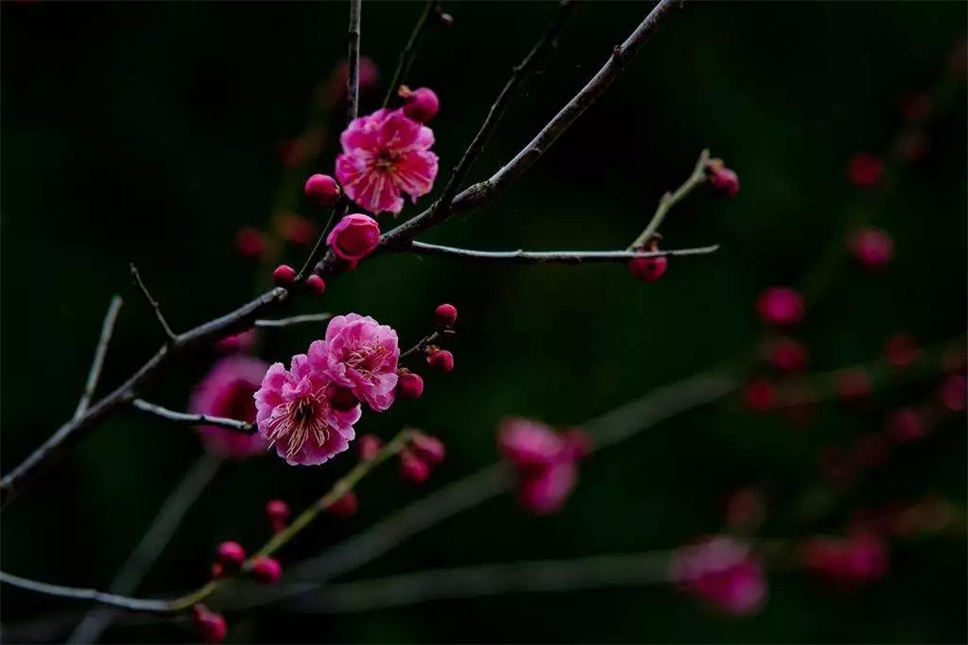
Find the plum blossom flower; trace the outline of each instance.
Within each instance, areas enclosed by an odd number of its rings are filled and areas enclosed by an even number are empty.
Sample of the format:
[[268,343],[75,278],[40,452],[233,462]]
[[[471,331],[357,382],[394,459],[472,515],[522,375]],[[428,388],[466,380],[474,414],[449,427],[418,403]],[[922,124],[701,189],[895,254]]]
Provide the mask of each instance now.
[[560,511],[577,482],[578,471],[577,462],[588,453],[589,443],[588,436],[577,428],[561,435],[539,421],[521,418],[509,418],[499,428],[498,443],[500,449],[515,471],[518,481],[518,499],[523,507],[537,515],[549,515]]
[[373,252],[379,244],[380,230],[378,223],[372,218],[364,214],[349,214],[342,218],[338,224],[331,230],[327,237],[326,242],[338,257],[349,262],[355,266],[357,262]]
[[277,453],[291,465],[319,465],[348,448],[355,435],[354,425],[362,415],[360,405],[346,410],[336,410],[329,401],[337,393],[332,381],[325,372],[315,368],[306,354],[293,356],[290,369],[286,370],[281,362],[273,364],[266,373],[260,389],[254,395],[257,412],[256,420],[259,432],[270,447],[275,446]]
[[685,593],[699,597],[721,611],[733,615],[745,615],[755,613],[763,607],[767,596],[767,587],[762,565],[746,545],[727,537],[717,536],[705,540],[695,545],[681,548],[673,558],[669,570],[670,579]]
[[[241,354],[234,354],[219,360],[197,386],[192,394],[188,407],[190,413],[230,418],[252,423],[256,421],[256,408],[252,396],[259,388],[269,366],[264,361]],[[259,434],[246,434],[226,428],[201,424],[197,429],[209,451],[226,458],[244,458],[265,452],[266,444]]]
[[325,337],[325,342],[317,341],[309,347],[309,358],[314,366],[326,372],[335,384],[350,389],[359,400],[364,401],[375,411],[384,411],[393,404],[398,377],[396,371],[400,353],[397,334],[391,327],[377,323],[372,317],[351,313],[344,316],[337,316],[330,320]]
[[430,192],[438,169],[438,156],[428,149],[434,144],[434,136],[431,129],[405,116],[402,110],[390,110],[383,108],[370,115],[354,119],[339,138],[344,152],[336,158],[335,172],[348,198],[375,214],[386,212],[399,214],[403,207],[402,193],[407,193],[413,202],[419,197]]

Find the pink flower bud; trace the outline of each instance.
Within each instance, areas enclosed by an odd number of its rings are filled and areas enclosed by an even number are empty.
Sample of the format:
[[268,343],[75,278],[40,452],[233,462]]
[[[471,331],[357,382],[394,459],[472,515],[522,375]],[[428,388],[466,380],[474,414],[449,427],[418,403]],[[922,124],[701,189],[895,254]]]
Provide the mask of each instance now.
[[941,402],[944,408],[948,411],[954,413],[965,411],[966,405],[968,382],[965,377],[959,374],[952,374],[945,378],[941,385],[939,393]]
[[770,357],[771,362],[779,371],[790,372],[801,371],[806,367],[808,359],[808,355],[806,347],[800,342],[793,339],[784,338],[775,342],[771,348]]
[[285,287],[292,285],[295,279],[296,273],[294,269],[291,266],[282,264],[276,267],[272,275],[273,282],[276,286]]
[[359,401],[352,389],[338,386],[334,388],[329,398],[329,402],[332,408],[341,412],[346,412],[354,409],[359,405]]
[[338,257],[354,264],[374,251],[379,244],[380,230],[378,223],[372,218],[364,214],[351,214],[344,217],[327,236],[327,243]]
[[887,265],[893,257],[894,247],[892,237],[882,230],[874,228],[867,228],[853,234],[848,241],[848,248],[856,261],[864,268],[868,270],[877,270]]
[[254,329],[250,329],[239,333],[224,337],[215,343],[215,347],[220,351],[228,353],[231,352],[245,351],[253,346],[256,338],[256,333]]
[[421,376],[417,374],[407,371],[399,373],[397,388],[398,394],[404,398],[411,399],[417,399],[422,396],[424,388],[424,382]]
[[225,574],[225,568],[220,562],[216,562],[211,565],[210,571],[210,580],[216,580],[221,579]]
[[920,356],[920,349],[915,339],[910,336],[903,334],[894,334],[886,342],[884,351],[889,363],[894,367],[900,369],[907,367],[916,361]]
[[648,282],[654,282],[663,276],[667,269],[668,265],[668,258],[664,256],[660,257],[655,257],[633,258],[629,263],[629,269],[633,277],[639,281]]
[[872,387],[866,371],[859,368],[849,368],[841,371],[835,376],[835,389],[840,400],[846,403],[850,403],[860,401],[870,396]]
[[858,153],[851,157],[848,164],[848,179],[854,186],[864,188],[873,186],[880,182],[883,172],[883,162],[878,158],[866,153]]
[[383,441],[372,434],[368,434],[360,436],[358,443],[359,456],[362,461],[370,461],[375,458],[377,454],[383,446]]
[[403,108],[404,115],[409,118],[420,123],[425,123],[435,117],[439,109],[439,101],[437,96],[433,91],[428,88],[420,88],[411,91],[407,86],[401,86],[399,94],[405,101]]
[[290,516],[290,509],[288,504],[282,500],[276,499],[267,503],[266,510],[266,514],[269,520],[274,523],[283,523],[287,521]]
[[227,632],[227,626],[224,618],[220,615],[209,610],[204,605],[198,604],[193,607],[193,622],[196,633],[200,641],[207,644],[215,644],[223,642]]
[[438,438],[421,433],[417,433],[412,437],[411,446],[415,454],[430,465],[434,465],[438,464],[444,460],[446,452],[444,443]]
[[318,275],[312,274],[305,279],[305,284],[308,289],[318,295],[323,295],[326,288],[326,282]]
[[256,582],[263,584],[273,584],[277,582],[281,576],[282,571],[280,563],[273,558],[266,556],[258,556],[252,561],[251,573]]
[[453,355],[450,351],[438,349],[427,354],[427,364],[433,369],[441,371],[445,373],[452,371],[454,364],[454,359]]
[[738,175],[732,170],[728,168],[722,167],[710,171],[708,177],[711,186],[722,195],[728,197],[734,196],[739,191],[739,182]]
[[761,318],[765,323],[781,326],[793,325],[801,321],[804,314],[804,305],[801,295],[792,289],[784,287],[772,287],[763,292],[757,301],[756,307]]
[[887,434],[897,443],[906,443],[921,438],[926,432],[926,421],[922,415],[912,408],[904,408],[895,412],[888,421]]
[[405,450],[400,453],[400,475],[403,480],[409,483],[418,484],[425,482],[430,477],[430,467],[426,462],[419,458],[410,451]]
[[246,257],[257,258],[262,255],[265,246],[262,232],[253,227],[243,227],[238,233],[235,240],[236,248],[240,254]]
[[759,413],[765,413],[774,409],[777,403],[777,394],[775,386],[765,379],[758,379],[747,384],[743,391],[743,400],[746,408],[752,412]]
[[330,512],[338,517],[345,518],[355,515],[358,509],[358,499],[356,495],[353,491],[349,491],[338,500],[330,505],[328,509]]
[[334,178],[328,175],[320,174],[313,174],[306,181],[304,187],[304,192],[307,198],[317,207],[324,208],[335,204],[340,195],[340,188]]
[[237,569],[240,564],[245,560],[246,556],[244,548],[237,542],[231,541],[225,541],[218,546],[217,553],[218,560],[225,568],[230,570]]
[[450,304],[440,304],[435,311],[435,323],[438,328],[450,328],[455,324],[457,317],[457,308]]

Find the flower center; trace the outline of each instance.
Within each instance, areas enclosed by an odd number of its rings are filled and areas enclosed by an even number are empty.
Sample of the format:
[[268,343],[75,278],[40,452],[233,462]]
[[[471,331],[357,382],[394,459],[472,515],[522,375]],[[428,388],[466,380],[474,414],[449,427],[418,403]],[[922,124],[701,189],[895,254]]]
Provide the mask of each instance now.
[[318,396],[313,395],[288,402],[285,406],[281,406],[277,414],[268,421],[269,430],[267,437],[270,448],[280,441],[284,440],[288,442],[286,453],[287,458],[291,458],[301,450],[310,436],[321,447],[329,438],[329,429],[326,422],[319,413],[319,407],[322,402]]
[[393,171],[399,160],[399,155],[396,153],[386,149],[380,151],[379,155],[374,164],[377,169],[389,172]]

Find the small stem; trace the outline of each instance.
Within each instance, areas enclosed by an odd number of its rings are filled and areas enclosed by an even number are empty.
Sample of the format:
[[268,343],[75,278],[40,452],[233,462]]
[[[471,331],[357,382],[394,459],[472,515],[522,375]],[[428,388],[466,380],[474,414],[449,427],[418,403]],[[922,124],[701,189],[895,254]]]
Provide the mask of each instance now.
[[425,337],[412,347],[399,355],[399,360],[401,361],[405,358],[415,353],[422,352],[434,342],[441,337],[441,331],[436,331]]
[[663,222],[668,212],[698,186],[706,181],[705,167],[709,158],[709,150],[703,150],[700,155],[692,174],[674,193],[665,193],[660,200],[657,208],[651,220],[642,232],[628,248],[629,251],[645,246],[657,231],[659,227]]
[[83,393],[73,416],[73,420],[76,420],[87,410],[100,377],[108,346],[118,314],[123,302],[119,296],[115,295],[112,299],[102,324],[101,334]]
[[188,414],[173,411],[140,399],[134,399],[131,403],[137,409],[173,422],[197,425],[211,425],[225,428],[248,434],[254,433],[256,428],[253,424],[238,420],[201,414]]
[[129,266],[131,275],[136,285],[142,293],[146,300],[152,308],[167,337],[167,343],[172,346],[176,344],[178,336],[172,330],[161,311],[159,304],[151,295],[143,281],[135,265],[132,262]]
[[534,64],[546,48],[550,47],[565,24],[566,20],[578,3],[569,0],[562,0],[559,4],[559,10],[553,22],[521,62],[513,68],[511,76],[489,109],[487,116],[446,183],[440,198],[432,206],[427,220],[432,222],[446,218],[451,211],[453,202],[461,183],[480,154],[499,123],[512,99],[529,74]]
[[350,11],[348,33],[348,63],[347,92],[347,124],[358,117],[359,87],[359,67],[361,32],[361,0],[350,0]]
[[149,600],[130,598],[123,596],[101,592],[94,589],[68,587],[40,582],[16,576],[0,571],[0,582],[46,595],[84,600],[89,600],[134,611],[157,612],[165,612],[170,611],[168,602],[163,600]]
[[333,315],[329,313],[321,313],[319,314],[311,314],[299,315],[282,319],[261,319],[254,321],[253,326],[257,328],[281,328],[300,324],[327,321]]
[[359,461],[349,473],[335,483],[329,492],[295,518],[285,529],[277,533],[248,561],[243,566],[243,570],[250,568],[255,557],[270,555],[286,544],[314,520],[320,512],[324,511],[353,489],[356,484],[373,469],[390,457],[400,452],[411,438],[411,430],[402,430],[389,442],[369,461]]
[[310,253],[296,277],[296,282],[302,282],[308,275],[308,271],[318,262],[326,247],[325,241],[334,222],[338,222],[346,211],[348,209],[349,203],[345,195],[341,195],[339,202],[334,206],[326,223],[320,232]]
[[415,241],[403,251],[424,255],[438,256],[471,261],[502,262],[513,264],[559,264],[574,265],[586,263],[624,263],[635,258],[700,255],[714,253],[719,249],[719,245],[684,249],[669,249],[645,252],[629,251],[563,251],[537,252],[520,250],[491,252],[466,249],[429,244]]
[[430,0],[425,6],[404,48],[401,52],[398,63],[381,107],[386,108],[392,99],[399,85],[404,82],[415,57],[417,47],[421,38],[425,34],[428,23],[428,19],[433,12],[440,10],[440,0]]

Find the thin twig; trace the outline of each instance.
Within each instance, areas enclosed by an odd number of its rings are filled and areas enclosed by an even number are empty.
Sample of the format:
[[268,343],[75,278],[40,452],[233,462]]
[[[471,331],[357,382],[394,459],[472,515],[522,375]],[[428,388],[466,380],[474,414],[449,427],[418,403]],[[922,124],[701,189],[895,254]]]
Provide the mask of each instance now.
[[200,414],[191,414],[176,412],[148,402],[141,399],[135,399],[130,403],[138,410],[178,423],[197,425],[211,425],[225,428],[248,434],[255,433],[255,425],[239,420]]
[[429,23],[428,19],[431,14],[440,10],[440,0],[428,0],[405,46],[401,52],[398,62],[381,107],[386,108],[392,99],[399,85],[404,83],[407,77],[415,56],[417,47]]
[[[271,555],[295,537],[321,513],[340,500],[377,466],[401,451],[412,438],[412,430],[404,429],[380,449],[372,459],[359,461],[356,466],[334,484],[328,492],[305,510],[283,530],[275,534],[254,554],[241,565],[241,571],[247,572],[252,569],[255,558]],[[13,576],[0,572],[0,581],[43,594],[89,600],[102,604],[133,610],[167,614],[182,612],[212,595],[228,578],[212,580],[195,590],[172,600],[147,600],[131,598],[114,594],[108,594],[91,589],[80,589],[47,584]]]
[[174,345],[178,337],[172,330],[161,311],[158,301],[153,298],[143,281],[138,270],[132,262],[129,266],[132,278],[136,285],[142,293],[146,300],[152,308],[158,321],[166,334],[168,345]]
[[168,601],[160,600],[138,599],[102,592],[93,589],[68,587],[40,582],[16,576],[0,571],[0,582],[46,595],[91,601],[134,611],[155,612],[166,612],[169,605]]
[[119,296],[115,295],[112,299],[103,321],[99,340],[83,393],[75,411],[73,419],[78,419],[87,409],[99,380],[107,350],[118,314],[123,302]]
[[434,331],[434,332],[418,341],[415,345],[400,354],[398,361],[400,361],[414,354],[422,352],[442,336],[442,331]]
[[[433,206],[381,236],[381,247],[388,250],[401,249],[422,232],[454,215],[471,211],[492,201],[497,194],[509,186],[534,164],[564,131],[590,106],[594,103],[607,88],[626,68],[631,59],[656,30],[661,21],[674,6],[683,4],[682,0],[661,0],[626,40],[614,50],[606,63],[587,83],[512,160],[487,179],[469,187],[458,194],[448,208],[437,208]],[[332,269],[333,259],[316,267],[316,272],[323,273]]]
[[[319,555],[287,568],[290,580],[303,581],[272,589],[239,589],[239,595],[230,604],[233,609],[244,609],[259,606],[318,589],[335,578],[365,565],[391,550],[409,538],[443,521],[498,495],[512,487],[513,479],[501,464],[497,463],[478,470],[414,503],[359,534],[330,548]],[[592,436],[592,450],[598,451],[627,439],[677,414],[715,402],[738,387],[738,380],[726,375],[703,373],[658,389],[581,425]]]
[[434,600],[504,595],[511,593],[557,592],[620,586],[630,586],[669,582],[668,566],[673,550],[627,555],[605,555],[581,558],[456,567],[410,573],[328,586],[319,593],[296,599],[283,608],[286,613],[340,613],[364,611],[381,608],[405,606]]
[[654,214],[647,226],[637,238],[629,245],[628,250],[643,248],[655,234],[670,210],[698,186],[706,182],[706,167],[709,157],[709,151],[704,149],[700,155],[692,173],[682,185],[672,193],[665,193],[661,198]]
[[719,245],[685,249],[670,249],[646,252],[624,251],[564,251],[538,252],[518,250],[498,252],[471,250],[430,244],[415,241],[409,246],[409,251],[416,254],[446,257],[463,260],[490,262],[504,262],[516,264],[565,264],[574,265],[586,263],[624,263],[636,258],[703,255],[718,251]]
[[282,319],[260,319],[254,321],[253,326],[257,328],[280,328],[307,323],[322,322],[331,318],[333,314],[327,313],[322,313],[318,314],[311,314],[299,315]]
[[[188,472],[162,505],[161,509],[135,549],[121,568],[109,587],[111,593],[125,595],[133,594],[149,570],[167,545],[189,509],[213,479],[223,462],[222,458],[206,452]],[[67,643],[96,643],[118,613],[115,609],[100,607],[87,613],[66,640]]]
[[432,207],[428,220],[433,222],[439,213],[446,217],[461,183],[480,154],[499,123],[508,106],[541,54],[552,45],[577,3],[571,0],[560,0],[559,10],[551,24],[522,62],[513,68],[511,76],[490,108],[487,116],[445,185],[440,198]]

